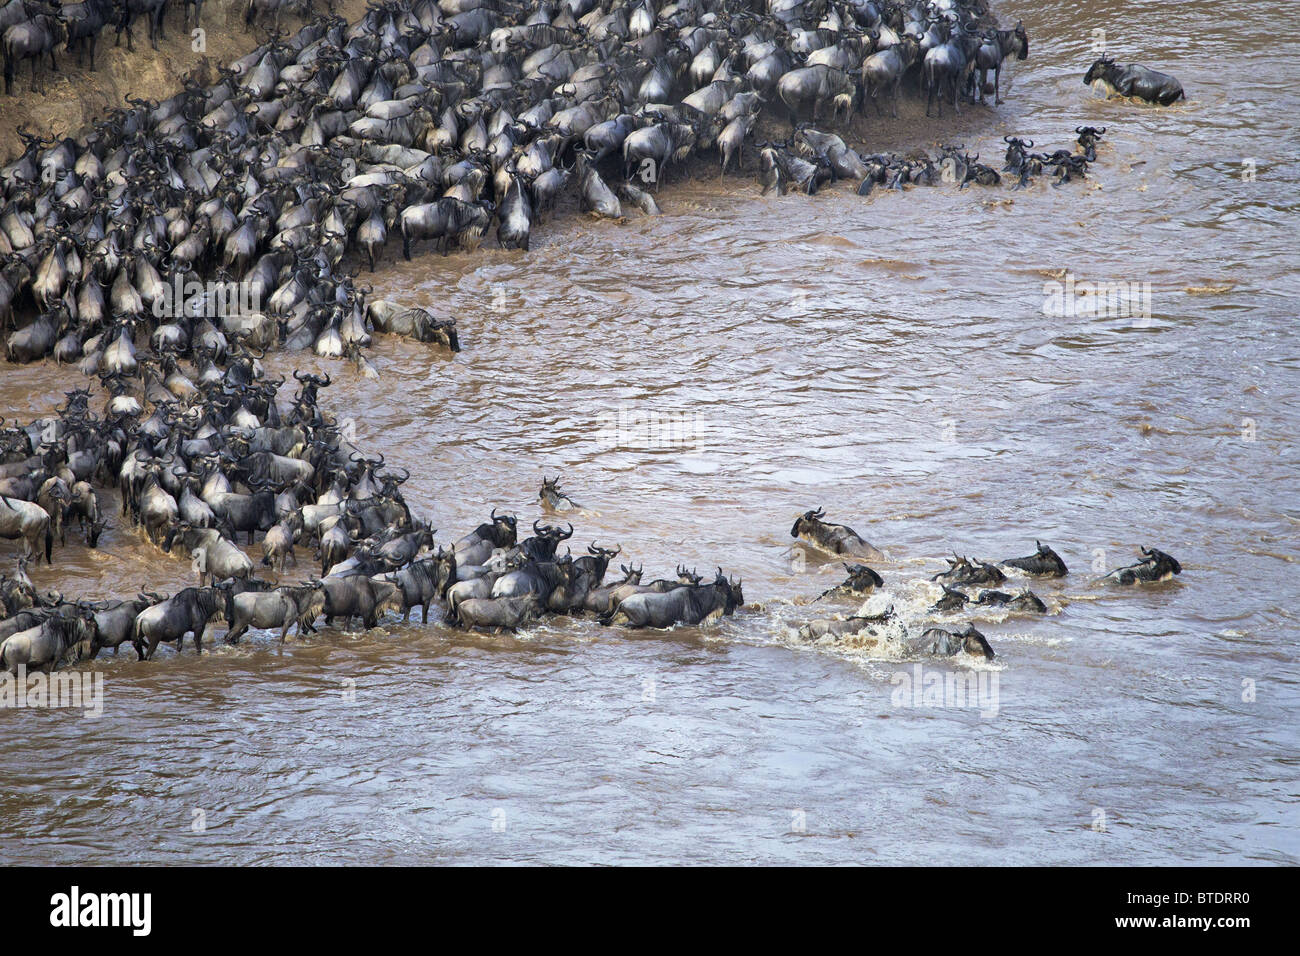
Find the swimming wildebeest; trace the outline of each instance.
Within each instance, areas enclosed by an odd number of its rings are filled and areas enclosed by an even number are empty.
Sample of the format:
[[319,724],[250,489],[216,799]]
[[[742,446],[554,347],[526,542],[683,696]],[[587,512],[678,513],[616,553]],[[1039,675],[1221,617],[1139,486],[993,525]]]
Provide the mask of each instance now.
[[544,477],[542,486],[539,492],[539,502],[545,510],[556,512],[567,512],[581,509],[581,507],[562,491],[559,485],[562,475],[552,479]]
[[972,625],[968,624],[959,632],[950,632],[940,628],[931,628],[925,631],[913,645],[915,651],[940,656],[955,656],[962,653],[983,657],[987,660],[993,660],[996,656],[985,636]]
[[975,605],[1005,607],[1011,610],[1020,611],[1028,611],[1038,613],[1046,613],[1047,608],[1040,598],[1028,589],[1023,589],[1014,595],[995,590],[983,590],[978,593]]
[[883,560],[884,554],[867,542],[852,529],[844,525],[824,522],[824,512],[821,508],[808,511],[797,517],[791,531],[791,536],[800,539],[834,555],[843,555],[874,561]]
[[1182,569],[1178,561],[1169,555],[1154,548],[1150,549],[1143,547],[1141,551],[1144,560],[1129,566],[1116,569],[1108,573],[1102,580],[1123,585],[1132,585],[1140,582],[1144,583],[1165,581],[1180,573]]
[[1186,96],[1181,83],[1172,76],[1134,64],[1125,66],[1117,63],[1109,56],[1103,55],[1094,62],[1085,75],[1083,82],[1110,95],[1139,98],[1149,102],[1167,106]]
[[884,611],[870,616],[859,614],[844,618],[820,619],[807,622],[798,629],[799,639],[806,641],[814,641],[826,637],[842,638],[851,635],[861,634],[865,631],[879,636],[875,630],[876,626],[887,623],[894,620],[894,609],[892,605]]
[[1068,569],[1059,555],[1052,549],[1035,540],[1036,552],[1029,556],[1004,560],[1001,564],[1021,570],[1028,574],[1045,576],[1062,577],[1067,575]]
[[936,603],[928,609],[932,612],[943,612],[961,610],[970,600],[969,596],[957,589],[942,585],[943,595]]
[[869,595],[875,588],[883,586],[883,580],[878,573],[865,565],[855,564],[842,564],[848,572],[848,576],[844,582],[823,592],[817,600],[833,594],[839,595],[862,596]]
[[953,584],[997,585],[1005,581],[1005,575],[994,565],[977,560],[973,561],[966,557],[953,555],[955,559],[947,559],[948,569],[933,576],[931,581],[946,581]]

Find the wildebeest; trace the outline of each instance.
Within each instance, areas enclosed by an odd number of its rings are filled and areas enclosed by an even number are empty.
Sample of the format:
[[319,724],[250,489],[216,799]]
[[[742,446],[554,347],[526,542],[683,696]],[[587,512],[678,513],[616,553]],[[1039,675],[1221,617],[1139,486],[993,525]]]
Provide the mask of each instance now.
[[95,656],[100,648],[112,648],[116,654],[120,645],[132,638],[135,620],[140,613],[157,601],[154,597],[141,593],[136,599],[123,601],[114,601],[92,606],[96,627],[96,633],[92,648],[91,658]]
[[0,669],[16,674],[20,666],[50,672],[71,648],[83,642],[93,643],[95,632],[94,616],[86,609],[80,605],[62,607],[40,624],[10,636],[0,643]]
[[842,583],[823,592],[817,600],[833,594],[838,595],[862,596],[869,595],[875,588],[883,586],[883,580],[878,573],[865,565],[857,564],[842,564],[849,576]]
[[978,593],[975,605],[1005,607],[1011,610],[1020,611],[1029,611],[1037,613],[1046,613],[1047,609],[1042,600],[1030,590],[1023,589],[1014,595],[995,590],[983,590]]
[[227,643],[237,643],[240,637],[251,627],[262,629],[280,628],[280,643],[284,641],[291,627],[297,623],[299,636],[312,628],[312,624],[325,608],[324,585],[318,578],[305,584],[292,587],[282,587],[269,591],[249,591],[237,594],[227,592],[225,613],[229,626],[225,639]]
[[57,7],[32,5],[38,12],[27,20],[8,27],[0,37],[4,62],[3,69],[6,95],[12,95],[12,87],[17,65],[24,59],[32,58],[32,71],[31,90],[37,93],[37,77],[38,67],[45,56],[49,56],[51,69],[57,71],[55,56],[56,47],[67,39],[67,26],[59,16]]
[[202,637],[209,621],[219,613],[217,589],[209,587],[187,587],[169,598],[142,611],[136,618],[132,633],[132,640],[140,660],[151,659],[159,643],[175,641],[180,652],[186,634],[193,633],[197,654],[202,652]]
[[1018,21],[1012,30],[994,30],[985,35],[984,41],[977,49],[975,55],[975,66],[978,71],[979,101],[984,103],[984,91],[987,81],[987,73],[991,68],[995,74],[994,87],[995,105],[1003,103],[1000,97],[1000,74],[1003,61],[1013,53],[1019,61],[1026,59],[1029,51],[1027,35],[1022,21]]
[[867,542],[849,526],[822,521],[826,513],[821,508],[808,511],[797,517],[791,530],[791,536],[806,542],[833,555],[843,555],[871,561],[884,559],[883,553]]
[[572,500],[560,487],[561,475],[551,479],[544,476],[542,485],[538,495],[539,501],[544,510],[555,512],[568,512],[581,510],[581,506]]
[[541,611],[541,597],[536,593],[527,593],[520,596],[488,599],[474,598],[463,601],[458,607],[457,613],[461,626],[486,630],[515,630],[537,618]]
[[860,72],[863,92],[862,103],[863,108],[868,95],[875,103],[877,115],[881,115],[879,92],[886,89],[890,91],[893,118],[897,118],[899,91],[903,77],[919,55],[919,49],[914,38],[907,36],[899,43],[869,55],[862,62]]
[[1061,557],[1052,549],[1035,540],[1036,552],[1029,556],[1004,560],[1001,564],[1018,569],[1032,575],[1063,577],[1068,574],[1068,569]]
[[377,331],[406,336],[421,342],[443,344],[453,351],[461,351],[455,318],[438,319],[422,308],[407,308],[382,300],[374,300],[367,305],[367,314]]
[[1143,559],[1135,564],[1111,571],[1102,579],[1108,582],[1126,585],[1166,581],[1181,573],[1182,569],[1178,561],[1171,556],[1159,550],[1141,547]]
[[954,555],[954,559],[947,559],[948,569],[933,576],[931,581],[942,581],[954,584],[977,585],[997,585],[1005,581],[1005,575],[994,565],[977,560],[973,561],[966,557]]
[[25,548],[24,555],[29,558],[35,557],[38,563],[41,552],[41,542],[43,538],[46,563],[52,563],[53,532],[50,515],[37,504],[0,495],[0,538],[23,540]]
[[954,112],[960,112],[958,97],[969,73],[973,68],[972,58],[979,44],[978,36],[966,32],[958,25],[945,42],[933,46],[925,53],[923,61],[923,80],[927,90],[926,116],[931,116],[931,106],[938,101],[938,115],[942,117],[942,107],[946,87],[951,88]]
[[209,528],[192,528],[179,521],[169,530],[162,543],[163,551],[169,553],[178,541],[187,554],[193,555],[193,567],[199,574],[201,584],[231,578],[248,578],[253,574],[254,566],[252,560],[232,542],[223,536],[218,530]]
[[1181,83],[1172,76],[1134,64],[1125,66],[1117,63],[1111,57],[1103,55],[1090,66],[1083,80],[1084,85],[1090,85],[1110,95],[1139,98],[1152,103],[1167,106],[1186,96]]
[[[859,614],[843,618],[820,619],[807,622],[799,627],[798,636],[803,641],[815,641],[826,637],[841,638],[851,635],[857,635],[867,632],[879,638],[884,638],[888,633],[877,630],[879,626],[895,621],[894,609],[892,605],[881,612],[874,614]],[[904,632],[898,631],[899,636]]]
[[970,600],[969,596],[957,589],[941,585],[943,593],[940,599],[929,608],[930,612],[948,612],[962,609]]
[[506,514],[498,515],[494,507],[491,512],[491,521],[480,524],[476,529],[455,542],[453,546],[458,564],[469,565],[483,564],[496,548],[509,548],[516,544],[517,536],[517,520],[515,516]]
[[447,255],[453,242],[468,238],[472,246],[487,233],[493,214],[492,205],[484,199],[474,204],[455,197],[444,197],[434,202],[406,207],[400,215],[404,258],[411,259],[411,242],[427,239],[435,240],[439,253]]
[[993,660],[996,656],[986,637],[972,625],[968,624],[961,631],[952,632],[939,628],[929,628],[913,643],[914,651],[939,656],[955,656],[963,653],[982,657],[987,660]]
[[350,574],[345,576],[330,575],[322,579],[325,591],[325,600],[323,610],[327,625],[331,625],[335,617],[342,618],[344,627],[348,626],[354,617],[360,617],[366,629],[374,628],[377,623],[378,611],[396,592],[397,586],[390,582],[377,581],[364,574]]
[[399,599],[404,621],[408,621],[411,609],[419,605],[422,610],[422,622],[427,624],[429,609],[434,599],[446,595],[449,588],[457,583],[457,563],[454,551],[439,548],[435,555],[411,563],[403,569],[383,575],[382,579],[396,585],[397,591],[394,597]]
[[822,108],[827,103],[831,103],[835,113],[843,112],[846,117],[852,114],[857,92],[857,79],[859,71],[846,71],[823,65],[815,65],[792,70],[785,74],[777,84],[777,94],[786,107],[792,128],[797,126],[800,116],[809,116],[815,124]]
[[531,560],[520,568],[507,572],[494,582],[491,593],[492,598],[514,597],[529,593],[538,593],[544,604],[553,591],[571,581],[576,571],[571,557],[565,557],[558,560]]
[[666,628],[681,624],[689,626],[712,623],[743,604],[741,581],[727,578],[720,568],[714,582],[706,585],[683,586],[663,593],[654,592],[635,594],[623,600],[610,614],[600,619],[601,623],[643,628]]

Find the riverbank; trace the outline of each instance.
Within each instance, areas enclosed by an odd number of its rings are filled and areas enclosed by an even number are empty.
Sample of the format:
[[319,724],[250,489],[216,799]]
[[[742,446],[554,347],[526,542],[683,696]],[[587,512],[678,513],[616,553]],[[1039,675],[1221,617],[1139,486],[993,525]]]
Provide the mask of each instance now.
[[[150,46],[147,27],[142,18],[133,26],[134,52],[128,52],[125,32],[119,45],[114,44],[116,28],[107,26],[98,38],[93,72],[87,58],[79,67],[76,54],[60,49],[58,57],[59,72],[50,71],[48,61],[38,73],[38,87],[44,85],[44,94],[31,92],[30,61],[25,61],[15,78],[13,96],[0,98],[0,166],[21,154],[24,145],[16,133],[20,128],[51,139],[74,135],[112,109],[126,106],[125,97],[160,101],[182,89],[182,77],[188,74],[206,85],[218,79],[218,69],[253,50],[266,39],[267,31],[262,25],[251,31],[243,24],[247,0],[203,0],[200,38],[183,24],[184,4],[170,4],[165,21],[166,38],[159,38],[157,51]],[[337,13],[352,22],[365,13],[367,0],[341,0],[335,4]],[[288,12],[282,19],[282,29],[295,32],[304,20]]]

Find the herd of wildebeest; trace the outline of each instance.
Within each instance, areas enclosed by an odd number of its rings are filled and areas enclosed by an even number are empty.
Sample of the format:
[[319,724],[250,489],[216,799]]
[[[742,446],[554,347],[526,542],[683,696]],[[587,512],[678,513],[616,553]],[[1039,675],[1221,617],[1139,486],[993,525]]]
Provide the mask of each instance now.
[[[296,391],[267,376],[260,361],[270,348],[309,349],[375,374],[362,352],[380,332],[461,348],[454,319],[373,299],[356,281],[363,253],[372,269],[393,230],[409,259],[415,242],[473,249],[495,225],[502,247],[527,249],[532,226],[571,188],[582,212],[621,219],[622,200],[653,214],[652,187],[690,156],[715,150],[722,171],[737,165],[766,108],[793,128],[787,141],[756,143],[763,191],[851,179],[865,195],[876,185],[997,184],[999,173],[957,147],[932,156],[863,155],[809,123],[847,118],[916,81],[932,106],[1000,95],[1003,61],[1029,53],[1024,25],[999,31],[981,0],[685,0],[670,4],[616,0],[386,0],[350,26],[332,13],[313,17],[291,37],[278,32],[207,85],[192,76],[165,101],[132,99],[77,134],[52,141],[22,130],[26,150],[0,170],[0,315],[7,361],[75,363],[104,390],[74,389],[57,413],[23,426],[0,421],[0,538],[22,542],[16,572],[0,575],[0,669],[49,668],[131,642],[141,659],[192,634],[197,650],[211,624],[224,620],[232,644],[251,628],[310,633],[322,619],[375,627],[382,613],[440,606],[447,624],[492,630],[521,628],[544,614],[592,614],[604,624],[656,628],[710,623],[744,605],[739,579],[686,569],[643,583],[643,568],[623,563],[620,581],[605,580],[620,551],[591,544],[580,558],[558,550],[574,529],[537,521],[521,541],[515,515],[497,513],[455,542],[435,543],[435,530],[409,512],[398,473],[364,451],[317,402],[330,376],[295,371]],[[24,568],[80,534],[93,549],[107,524],[106,492],[120,499],[119,521],[162,550],[190,561],[198,583],[170,595],[144,590],[133,600],[88,603],[34,588]],[[79,49],[102,28],[144,16],[160,32],[167,0],[90,0],[57,8],[36,0],[13,0],[0,6],[7,92],[17,63],[31,58],[33,73],[60,42]],[[995,590],[1006,578],[999,566],[960,558],[936,578],[944,588],[936,613],[980,605],[1042,613],[1037,595]],[[1076,148],[1035,154],[1032,141],[1008,136],[1005,167],[1022,187],[1049,170],[1059,184],[1083,176],[1105,129],[1078,127]],[[861,562],[881,555],[850,529],[813,510],[798,517],[792,535],[824,552]],[[1175,100],[1171,78],[1100,59],[1084,81],[1163,104]],[[930,627],[913,644],[920,653],[994,655],[983,635],[969,625],[957,633]],[[811,621],[799,631],[806,640],[863,633],[893,617],[892,611]],[[1171,556],[1145,548],[1141,562],[1107,576],[1120,584],[1165,580],[1182,570]],[[247,549],[260,540],[262,565],[279,580],[304,546],[314,547],[321,575],[285,585],[261,579]],[[864,597],[884,582],[867,564],[850,563],[848,580],[822,598]],[[1035,555],[1002,563],[1026,574],[1066,574],[1060,557],[1040,544]],[[545,479],[538,499],[545,513],[578,512],[555,479]],[[279,0],[250,0],[248,19],[279,14]]]

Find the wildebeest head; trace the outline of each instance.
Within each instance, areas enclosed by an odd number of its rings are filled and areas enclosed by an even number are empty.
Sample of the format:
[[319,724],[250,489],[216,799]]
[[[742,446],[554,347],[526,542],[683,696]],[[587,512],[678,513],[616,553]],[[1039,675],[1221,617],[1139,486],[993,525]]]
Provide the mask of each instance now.
[[962,639],[962,648],[966,653],[978,656],[982,655],[986,660],[993,660],[996,656],[985,636],[972,625],[968,624],[956,635]]
[[643,573],[643,566],[639,567],[635,567],[628,565],[620,565],[620,570],[624,572],[624,577],[620,584],[640,584]]
[[1115,61],[1109,56],[1104,54],[1095,60],[1086,73],[1083,81],[1084,85],[1089,85],[1098,80],[1106,79],[1110,70],[1116,66]]
[[1180,563],[1170,555],[1157,549],[1142,547],[1141,551],[1146,563],[1152,564],[1161,576],[1171,573],[1176,575],[1181,573],[1182,569]]
[[1014,29],[1014,34],[1015,38],[1018,42],[1019,49],[1017,55],[1017,60],[1023,60],[1027,58],[1029,51],[1029,45],[1027,35],[1022,21],[1018,21]]
[[492,539],[495,544],[500,547],[508,547],[516,543],[517,537],[517,518],[513,515],[502,514],[498,516],[493,508],[491,514],[493,534]]
[[802,532],[810,531],[821,524],[821,519],[824,518],[824,510],[820,509],[809,510],[796,518],[791,531],[791,536],[798,538]]
[[723,571],[719,566],[714,585],[724,593],[725,599],[724,614],[730,614],[737,608],[743,605],[744,601],[742,589],[742,579],[726,577]]

